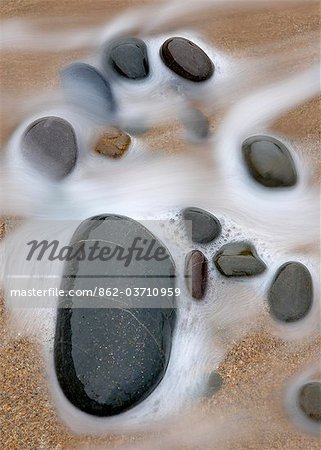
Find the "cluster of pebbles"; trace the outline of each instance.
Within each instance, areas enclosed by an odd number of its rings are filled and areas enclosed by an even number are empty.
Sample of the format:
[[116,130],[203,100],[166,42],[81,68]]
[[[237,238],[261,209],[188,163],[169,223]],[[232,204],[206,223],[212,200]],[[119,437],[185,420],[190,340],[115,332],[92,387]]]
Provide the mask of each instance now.
[[[58,309],[54,349],[55,368],[60,387],[70,402],[80,410],[96,416],[111,416],[125,411],[143,401],[157,386],[163,377],[169,361],[176,318],[176,300],[167,294],[165,307],[153,307],[142,304],[133,306],[130,298],[119,298],[124,303],[121,308],[85,307],[78,298],[61,298]],[[61,75],[62,86],[68,101],[86,114],[102,119],[106,124],[116,126],[118,107],[112,84],[118,77],[125,80],[140,81],[147,79],[151,72],[146,43],[139,38],[121,37],[107,44],[102,53],[102,71],[86,63],[76,62],[63,69]],[[77,165],[78,151],[77,136],[71,124],[63,118],[51,116],[38,119],[27,128],[22,138],[21,149],[24,158],[43,175],[57,181],[67,177]],[[62,286],[64,290],[90,288],[90,281],[106,274],[125,277],[127,287],[161,288],[170,289],[175,288],[175,263],[166,248],[165,259],[134,264],[125,269],[123,263],[116,260],[111,264],[97,260],[95,264],[73,263],[66,265]],[[240,151],[250,178],[267,189],[290,188],[297,184],[298,176],[291,153],[283,143],[271,136],[252,136],[244,142]],[[267,293],[267,302],[271,316],[279,322],[286,323],[302,320],[310,312],[313,301],[313,286],[311,274],[306,266],[296,261],[288,261],[277,269]],[[189,207],[182,212],[183,220],[192,222],[191,240],[196,247],[185,258],[185,280],[192,299],[202,300],[206,295],[210,262],[197,246],[211,243],[219,237],[222,231],[221,223],[213,214],[196,207]],[[162,44],[159,55],[165,66],[176,75],[194,83],[206,82],[214,75],[215,67],[208,55],[196,44],[182,37],[171,37]],[[111,241],[115,246],[130,243],[137,235],[142,236],[147,243],[153,241],[164,248],[159,240],[140,224],[132,219],[111,215],[104,215],[83,222],[72,237],[72,245],[94,239]],[[245,279],[263,274],[268,268],[251,242],[242,241],[227,243],[217,250],[211,262],[222,277]],[[116,127],[102,135],[94,147],[97,153],[118,159],[128,150],[131,140],[127,134]],[[299,402],[304,413],[314,421],[321,421],[320,404],[314,400],[320,393],[320,382],[301,388]],[[156,296],[154,302],[164,301]]]

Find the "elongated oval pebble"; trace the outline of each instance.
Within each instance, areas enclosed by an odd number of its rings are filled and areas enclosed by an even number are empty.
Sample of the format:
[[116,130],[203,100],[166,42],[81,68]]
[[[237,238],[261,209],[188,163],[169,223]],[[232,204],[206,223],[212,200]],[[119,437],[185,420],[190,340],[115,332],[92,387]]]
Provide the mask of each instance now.
[[197,250],[193,250],[186,256],[185,263],[185,278],[187,287],[190,293],[193,298],[199,300],[203,298],[206,292],[207,287],[208,271],[208,263],[207,259],[202,252]]

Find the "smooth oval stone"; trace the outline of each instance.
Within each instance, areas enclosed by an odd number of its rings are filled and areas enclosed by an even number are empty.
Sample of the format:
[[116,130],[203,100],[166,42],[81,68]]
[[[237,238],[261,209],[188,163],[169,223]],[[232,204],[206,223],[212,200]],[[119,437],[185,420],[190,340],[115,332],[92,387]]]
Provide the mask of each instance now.
[[298,402],[301,409],[306,415],[310,419],[317,422],[321,422],[321,383],[317,381],[313,381],[315,382],[310,382],[306,384],[300,389],[298,397]]
[[189,40],[181,37],[172,37],[164,42],[160,50],[160,56],[166,66],[178,75],[191,81],[200,82],[208,80],[214,74],[214,66],[212,62],[205,52],[198,46]]
[[116,112],[116,104],[111,85],[95,67],[85,63],[77,62],[65,67],[61,73],[61,81],[67,100],[79,108],[91,118],[103,120],[110,119],[111,115]]
[[183,210],[183,219],[187,221],[191,221],[192,229],[192,241],[196,243],[206,244],[213,241],[220,235],[221,231],[221,225],[219,221],[216,217],[204,210],[199,208],[194,207],[190,207]]
[[146,43],[140,39],[131,37],[123,37],[113,40],[108,46],[105,53],[105,60],[109,66],[121,76],[133,80],[139,80],[145,78],[149,75],[149,64]]
[[243,143],[242,148],[243,157],[250,175],[259,183],[267,187],[290,187],[296,184],[297,180],[297,175],[293,159],[289,151],[284,144],[274,138],[267,136],[255,136],[248,139]]
[[293,322],[301,319],[305,317],[311,309],[313,300],[313,286],[311,274],[307,268],[302,264],[298,262],[287,262],[279,268],[274,278],[268,293],[268,302],[271,315],[282,322]]
[[196,141],[197,142],[204,140],[209,137],[210,131],[210,124],[208,119],[199,109],[193,108],[184,113],[183,122],[187,130],[188,136],[192,142]]
[[[57,378],[63,393],[72,404],[86,413],[97,416],[111,416],[125,411],[143,401],[157,386],[165,374],[170,355],[172,338],[176,317],[174,297],[157,295],[152,297],[141,295],[128,297],[124,293],[126,289],[143,288],[173,289],[175,285],[175,272],[174,263],[167,249],[147,229],[137,222],[129,218],[111,215],[105,215],[83,221],[71,239],[71,246],[75,252],[83,248],[89,257],[89,250],[99,242],[99,258],[90,260],[73,258],[66,263],[61,287],[64,291],[103,288],[111,289],[112,294],[103,296],[61,297],[58,306],[54,350],[54,359]],[[108,260],[108,253],[101,250],[107,245],[113,253],[118,246],[128,249],[136,242],[136,248],[144,244],[144,249],[152,246],[163,249],[163,259],[152,258],[146,254],[144,258],[137,252],[131,261],[125,260],[123,253]],[[113,290],[118,288],[118,296]]]
[[223,245],[214,258],[214,263],[221,274],[227,277],[237,277],[258,275],[266,270],[266,265],[259,257],[254,247],[250,243],[244,242],[237,242]]
[[59,117],[52,116],[38,119],[31,124],[27,129],[22,138],[21,146],[23,157],[44,176],[55,180],[59,180],[70,174],[76,165],[78,150],[76,138],[74,130],[70,123]]
[[202,252],[197,250],[193,250],[186,256],[185,261],[185,278],[187,287],[192,297],[199,300],[203,298],[205,294],[207,286],[208,272],[208,263],[207,259]]

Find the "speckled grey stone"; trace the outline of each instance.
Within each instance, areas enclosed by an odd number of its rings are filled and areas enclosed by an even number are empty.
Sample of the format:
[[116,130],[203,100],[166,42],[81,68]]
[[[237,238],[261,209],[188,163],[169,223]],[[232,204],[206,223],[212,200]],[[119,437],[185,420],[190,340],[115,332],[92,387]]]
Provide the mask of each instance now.
[[213,241],[220,235],[221,231],[221,225],[219,221],[216,217],[204,210],[199,208],[194,207],[190,207],[183,210],[183,219],[187,221],[191,221],[192,231],[192,241],[195,243],[205,244]]
[[307,417],[316,422],[321,422],[321,382],[317,381],[313,381],[306,384],[300,389],[298,396],[298,403],[302,411],[305,413]]
[[255,136],[248,139],[243,143],[242,148],[243,157],[250,175],[259,183],[267,187],[273,188],[284,187],[290,187],[295,185],[297,181],[297,175],[293,159],[289,151],[283,143],[272,137],[268,136]]
[[125,78],[133,80],[140,80],[147,77],[149,74],[149,65],[147,49],[145,42],[140,39],[132,37],[120,37],[107,44],[107,47],[104,53],[104,65],[107,71],[109,65],[117,74]]
[[[54,354],[56,374],[63,393],[72,404],[86,413],[97,416],[111,416],[125,411],[141,402],[153,391],[164,376],[170,356],[172,335],[175,324],[175,299],[171,297],[129,297],[120,293],[116,296],[93,298],[89,296],[79,297],[61,297],[57,314]],[[92,261],[71,259],[65,266],[61,290],[93,289],[97,287],[124,290],[129,288],[142,287],[174,288],[175,284],[173,260],[168,252],[167,258],[161,261],[151,260],[133,260],[126,268],[124,260],[115,259],[104,261],[97,259]],[[149,231],[137,222],[128,218],[111,215],[105,215],[84,221],[78,228],[72,238],[71,243],[74,249],[83,244],[87,250],[98,240],[104,245],[108,244],[112,250],[118,245],[128,248],[136,237],[146,238],[148,246],[154,239],[157,246],[164,247]]]
[[268,302],[271,314],[275,318],[283,322],[293,322],[304,318],[311,309],[313,301],[313,284],[311,275],[308,269],[302,264],[298,262],[287,262],[279,268],[273,280],[268,293]]
[[23,157],[44,177],[48,177],[53,180],[59,180],[65,177],[72,172],[76,164],[78,152],[77,142],[74,130],[70,123],[59,117],[52,116],[38,119],[29,126],[22,137],[21,148]]
[[201,251],[197,250],[193,250],[185,257],[185,279],[187,287],[191,295],[194,299],[201,300],[204,296],[206,292],[207,287],[208,271],[208,263],[207,259]]
[[94,67],[88,64],[80,62],[77,62],[65,67],[61,72],[61,80],[66,99],[72,104],[77,107],[80,112],[82,112],[94,120],[99,119],[99,121],[113,119],[116,109],[116,103],[111,85],[107,79]]
[[227,277],[239,277],[259,275],[266,270],[266,265],[259,257],[253,245],[247,242],[235,242],[224,245],[216,254],[214,258],[214,263],[221,274]]

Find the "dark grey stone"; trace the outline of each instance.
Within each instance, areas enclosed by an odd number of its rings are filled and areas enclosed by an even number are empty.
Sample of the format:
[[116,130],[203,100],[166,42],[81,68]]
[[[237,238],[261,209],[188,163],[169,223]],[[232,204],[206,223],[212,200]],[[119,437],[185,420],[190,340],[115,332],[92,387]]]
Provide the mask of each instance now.
[[139,80],[145,78],[149,75],[149,64],[146,43],[140,39],[131,37],[120,37],[109,43],[104,53],[104,65],[108,71],[108,66],[110,67],[123,77],[133,80]]
[[243,143],[242,148],[243,157],[250,175],[259,183],[267,187],[290,187],[295,185],[297,181],[297,175],[293,159],[289,151],[283,143],[274,138],[267,136],[255,136],[248,139]]
[[266,265],[259,257],[254,247],[250,243],[244,242],[237,242],[223,245],[214,258],[215,265],[221,274],[227,277],[237,277],[258,275],[266,270]]
[[212,62],[205,52],[197,45],[187,39],[180,37],[172,37],[164,42],[160,50],[160,56],[166,66],[178,75],[191,81],[198,82],[205,81],[212,77],[214,70],[214,66]]
[[317,381],[313,381],[306,384],[300,389],[298,397],[298,403],[301,409],[306,415],[310,419],[317,422],[321,422],[321,382]]
[[70,123],[59,117],[52,116],[38,119],[29,126],[22,137],[21,147],[23,156],[26,160],[44,176],[54,180],[59,180],[65,177],[74,169],[77,159],[78,150],[76,138],[74,130]]
[[87,413],[97,416],[110,416],[126,411],[144,400],[157,386],[165,374],[170,355],[172,336],[176,319],[175,298],[170,296],[161,297],[160,293],[154,297],[143,295],[127,297],[124,293],[126,289],[143,288],[175,288],[175,274],[174,263],[167,249],[144,227],[137,222],[125,217],[105,215],[83,221],[74,234],[71,243],[74,251],[84,248],[89,256],[89,249],[98,240],[102,247],[108,245],[113,253],[118,246],[128,249],[136,238],[146,239],[145,248],[152,245],[163,249],[163,260],[145,259],[135,258],[129,263],[123,258],[101,259],[104,255],[91,261],[87,259],[79,260],[75,257],[66,263],[61,290],[79,289],[110,288],[113,293],[111,297],[106,296],[61,297],[57,313],[54,355],[56,374],[63,393],[74,406]]
[[192,229],[192,242],[199,243],[203,244],[208,243],[216,239],[220,235],[221,231],[221,225],[219,221],[216,217],[204,210],[199,208],[194,207],[190,207],[183,210],[183,219],[187,221],[191,221]]
[[208,390],[207,395],[210,396],[214,395],[217,392],[223,387],[223,379],[219,373],[215,371],[210,374],[208,382]]
[[208,275],[208,263],[207,259],[202,252],[197,250],[193,250],[186,256],[185,263],[185,279],[187,287],[190,293],[193,298],[199,300],[203,298],[206,292]]
[[116,111],[116,103],[111,85],[103,75],[94,67],[86,63],[78,62],[65,67],[61,73],[61,80],[65,95],[67,100],[89,116],[94,119],[105,120],[110,120],[112,116]]
[[268,302],[271,315],[282,322],[293,322],[301,319],[305,317],[311,309],[313,300],[313,286],[311,274],[307,268],[302,264],[298,262],[287,262],[279,268],[274,278],[268,293]]

